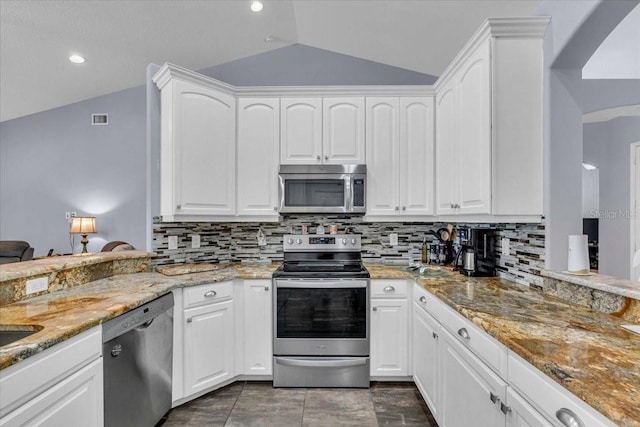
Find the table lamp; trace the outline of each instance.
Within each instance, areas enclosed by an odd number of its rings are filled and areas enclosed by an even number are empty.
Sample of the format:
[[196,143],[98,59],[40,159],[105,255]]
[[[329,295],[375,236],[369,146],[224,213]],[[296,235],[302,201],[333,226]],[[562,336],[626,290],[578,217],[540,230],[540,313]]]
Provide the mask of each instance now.
[[88,241],[87,236],[90,233],[96,233],[96,228],[95,217],[74,217],[71,225],[70,232],[72,234],[81,234],[82,238],[81,242],[83,246],[82,253],[88,253],[87,248]]

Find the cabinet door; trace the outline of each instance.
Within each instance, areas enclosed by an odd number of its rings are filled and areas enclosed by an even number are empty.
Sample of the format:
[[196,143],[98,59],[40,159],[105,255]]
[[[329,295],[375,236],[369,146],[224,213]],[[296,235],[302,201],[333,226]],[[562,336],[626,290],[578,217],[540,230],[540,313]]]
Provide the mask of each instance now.
[[418,305],[414,303],[413,312],[413,344],[412,348],[413,372],[414,381],[435,419],[439,422],[440,416],[440,395],[440,347],[439,343],[440,335],[440,328],[436,321],[423,309]]
[[323,162],[331,164],[365,164],[365,102],[363,97],[353,97],[349,98],[323,98]]
[[280,164],[322,164],[322,98],[281,98],[281,126]]
[[244,375],[272,375],[272,362],[273,358],[272,343],[272,325],[273,321],[272,312],[272,289],[270,280],[247,280],[244,284],[244,365]]
[[408,329],[408,305],[407,300],[377,299],[371,299],[371,342],[370,355],[372,376],[406,376],[407,372],[408,352],[407,353],[408,341],[407,333]]
[[[234,97],[216,90],[177,80],[173,84],[173,124],[172,143],[163,138],[162,145],[171,144],[173,148],[172,153],[162,150],[163,168],[173,161],[173,171],[174,207],[162,214],[203,215],[233,215],[235,211],[235,160],[236,144],[235,133],[236,109]],[[163,170],[163,174],[171,172]]]
[[512,388],[508,387],[507,390],[507,404],[503,411],[506,412],[507,420],[507,427],[552,427],[552,424],[548,422],[545,418],[528,403],[516,392]]
[[399,99],[395,97],[367,97],[366,102],[366,136],[367,146],[366,150],[367,178],[367,215],[397,215],[399,210]]
[[99,427],[103,425],[103,373],[102,358],[100,358],[45,391],[10,413],[0,420],[0,425],[8,427],[30,425],[58,426]]
[[280,115],[278,98],[240,98],[238,102],[238,152],[237,173],[238,215],[244,215],[277,216],[279,147],[280,139]]
[[491,212],[491,130],[490,67],[490,50],[488,40],[463,64],[457,75],[459,135],[459,151],[458,158],[454,160],[459,165],[459,213],[463,214],[470,213],[479,214]]
[[184,357],[185,397],[212,387],[234,376],[234,336],[233,301],[227,301],[184,311],[184,340],[185,346]]
[[400,175],[400,214],[415,215],[434,215],[433,205],[434,171],[433,167],[434,161],[434,99],[427,97],[401,97],[400,102],[400,133],[399,137],[400,145],[399,157],[400,161],[399,169]]
[[451,81],[436,94],[436,138],[435,161],[436,205],[436,214],[441,215],[450,215],[456,212],[454,207],[458,200],[457,187],[458,174],[457,170],[459,163],[457,156],[457,130],[458,126],[456,112],[457,105],[455,85],[455,81]]
[[506,389],[506,383],[495,374],[470,352],[445,331],[442,331],[442,338],[439,342],[443,345],[442,360],[442,398],[441,427],[496,426],[505,426],[505,416],[500,410],[500,403],[505,401]]

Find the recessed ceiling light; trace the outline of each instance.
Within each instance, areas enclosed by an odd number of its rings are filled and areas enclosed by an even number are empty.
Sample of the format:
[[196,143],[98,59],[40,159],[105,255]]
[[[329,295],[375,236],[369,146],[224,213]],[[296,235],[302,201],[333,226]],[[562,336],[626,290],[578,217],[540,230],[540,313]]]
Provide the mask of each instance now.
[[253,0],[250,6],[250,7],[253,12],[260,12],[263,8],[263,4],[262,2],[258,0]]
[[79,64],[84,63],[85,61],[85,59],[81,56],[76,54],[69,56],[69,60],[74,63]]

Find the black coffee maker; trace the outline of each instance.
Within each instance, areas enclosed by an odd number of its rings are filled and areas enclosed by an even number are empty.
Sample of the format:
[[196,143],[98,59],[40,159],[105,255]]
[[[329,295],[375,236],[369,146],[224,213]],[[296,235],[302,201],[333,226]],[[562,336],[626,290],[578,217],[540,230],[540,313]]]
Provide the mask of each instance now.
[[459,228],[458,232],[461,248],[457,258],[456,265],[461,273],[468,276],[487,277],[496,276],[496,239],[495,230],[474,228]]

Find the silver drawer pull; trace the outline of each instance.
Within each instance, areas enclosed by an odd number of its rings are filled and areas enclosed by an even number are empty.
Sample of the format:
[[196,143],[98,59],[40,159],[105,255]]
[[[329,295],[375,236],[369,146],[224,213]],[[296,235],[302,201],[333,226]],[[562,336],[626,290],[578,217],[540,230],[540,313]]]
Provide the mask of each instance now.
[[438,334],[434,332],[432,332],[432,335],[434,339],[438,339]]
[[467,340],[471,339],[470,338],[470,336],[466,328],[460,328],[458,331],[458,335]]
[[504,405],[504,403],[501,403],[500,406],[500,410],[506,415],[511,412],[511,408],[508,406]]
[[497,404],[499,402],[500,402],[499,396],[491,392],[490,393],[490,399],[492,403]]
[[269,286],[264,286],[264,290],[267,291],[269,291]]
[[193,321],[191,317],[190,317],[186,319],[187,323],[192,323],[192,321]]
[[395,291],[395,287],[393,286],[387,286],[382,290],[385,292],[391,292]]
[[427,301],[425,296],[421,296],[419,299],[419,301],[426,304]]
[[373,311],[377,311],[377,307],[373,307],[372,310]]
[[217,292],[212,290],[207,292],[204,295],[204,297],[212,297],[216,296]]
[[561,408],[556,412],[556,416],[559,421],[565,426],[570,427],[585,427],[584,423],[580,419],[574,412],[566,408]]

